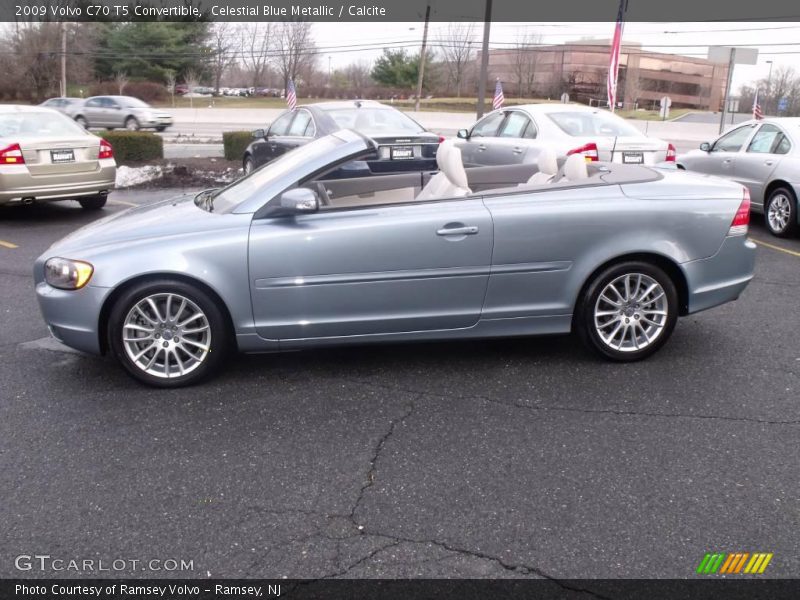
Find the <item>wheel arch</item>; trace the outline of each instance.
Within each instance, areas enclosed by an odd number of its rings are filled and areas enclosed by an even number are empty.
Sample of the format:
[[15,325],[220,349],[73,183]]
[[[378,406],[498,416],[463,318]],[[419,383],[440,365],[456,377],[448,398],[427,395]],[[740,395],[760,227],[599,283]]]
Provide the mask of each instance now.
[[106,354],[109,348],[108,339],[108,323],[112,308],[116,302],[126,291],[135,286],[146,282],[169,279],[196,286],[211,297],[223,314],[227,328],[231,334],[231,338],[235,340],[235,329],[230,311],[223,299],[211,286],[198,279],[184,274],[168,272],[150,273],[133,277],[119,284],[104,300],[98,319],[98,331],[101,353]]
[[781,179],[775,179],[769,183],[766,187],[764,192],[764,196],[762,200],[762,206],[766,212],[766,204],[769,197],[772,192],[776,189],[780,187],[784,187],[788,189],[795,197],[795,201],[797,202],[797,197],[794,193],[794,188],[788,181]]
[[661,254],[650,252],[637,252],[620,255],[607,260],[595,268],[585,279],[576,298],[575,309],[573,313],[573,327],[575,317],[580,312],[577,308],[591,283],[603,270],[623,262],[636,261],[650,263],[660,268],[669,276],[676,288],[679,302],[678,316],[684,316],[688,314],[689,300],[688,283],[684,274],[679,265],[670,258]]

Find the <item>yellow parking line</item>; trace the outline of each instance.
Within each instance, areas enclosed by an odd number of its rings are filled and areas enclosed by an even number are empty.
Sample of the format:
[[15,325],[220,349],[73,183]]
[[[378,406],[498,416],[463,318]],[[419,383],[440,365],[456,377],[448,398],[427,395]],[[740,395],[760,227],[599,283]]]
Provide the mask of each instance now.
[[4,241],[5,240],[0,240],[0,246],[10,249],[14,249],[18,248],[18,246],[10,242]]
[[768,243],[751,237],[750,239],[757,244],[761,245],[774,250],[783,252],[793,256],[800,257],[800,252],[799,252]]
[[131,207],[135,207],[138,206],[137,204],[125,201],[117,200],[109,200],[108,203],[111,204],[123,205]]

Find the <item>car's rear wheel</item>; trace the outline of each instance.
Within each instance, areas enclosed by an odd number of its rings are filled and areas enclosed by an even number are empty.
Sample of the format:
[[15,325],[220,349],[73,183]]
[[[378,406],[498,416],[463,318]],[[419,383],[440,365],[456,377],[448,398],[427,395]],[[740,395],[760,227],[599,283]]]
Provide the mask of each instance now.
[[89,210],[97,210],[101,209],[106,205],[107,201],[107,196],[101,195],[102,196],[97,196],[79,199],[79,202],[82,208]]
[[771,192],[765,205],[765,220],[767,227],[772,234],[778,237],[789,237],[795,234],[798,229],[797,216],[797,200],[793,192],[789,189],[785,187],[778,187]]
[[89,129],[89,124],[87,120],[82,116],[78,116],[75,118],[75,122],[85,129]]
[[158,126],[155,128],[157,132],[161,132],[165,131],[167,127],[165,126]]
[[624,362],[640,360],[653,354],[665,344],[674,329],[678,315],[678,296],[674,282],[661,268],[646,262],[632,261],[614,265],[599,273],[589,284],[576,310],[576,327],[583,342],[592,350],[609,359]]
[[125,129],[132,131],[138,131],[140,128],[140,123],[136,118],[131,116],[126,119],[125,124]]
[[112,307],[108,328],[110,345],[115,355],[129,373],[138,380],[155,387],[177,387],[194,384],[209,376],[219,368],[229,350],[231,337],[223,312],[214,300],[199,287],[180,281],[165,279],[138,284],[126,291]]
[[243,162],[243,170],[245,175],[250,174],[254,170],[255,166],[254,161],[252,157],[248,155],[245,158]]

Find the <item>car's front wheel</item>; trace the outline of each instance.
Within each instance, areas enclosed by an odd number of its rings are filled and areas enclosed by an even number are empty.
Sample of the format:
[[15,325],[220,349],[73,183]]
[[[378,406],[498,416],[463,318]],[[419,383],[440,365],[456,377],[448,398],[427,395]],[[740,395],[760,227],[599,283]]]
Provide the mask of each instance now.
[[252,157],[248,155],[245,158],[243,162],[243,170],[245,175],[249,175],[253,171],[255,167],[254,161]]
[[106,205],[107,201],[107,196],[101,195],[102,196],[97,196],[79,199],[79,202],[82,208],[89,210],[100,210]]
[[659,267],[645,262],[631,261],[614,265],[601,272],[589,283],[583,296],[579,301],[576,312],[576,327],[581,338],[588,347],[608,359],[624,362],[639,360],[650,356],[665,344],[674,329],[678,315],[678,297],[675,285],[669,276]]
[[793,192],[789,189],[785,187],[778,187],[771,192],[765,204],[765,220],[767,227],[772,234],[778,237],[790,237],[798,231],[797,200]]
[[229,350],[231,337],[223,312],[212,297],[197,286],[180,281],[164,279],[139,284],[124,292],[112,308],[108,328],[110,345],[115,355],[129,373],[138,380],[156,387],[177,387],[194,384],[209,376],[219,368]]

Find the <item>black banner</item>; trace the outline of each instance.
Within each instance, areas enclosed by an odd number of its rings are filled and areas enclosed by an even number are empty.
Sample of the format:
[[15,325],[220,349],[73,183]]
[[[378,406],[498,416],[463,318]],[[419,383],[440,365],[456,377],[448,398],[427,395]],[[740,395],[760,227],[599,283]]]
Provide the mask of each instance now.
[[117,600],[126,599],[147,600],[237,600],[263,598],[287,598],[307,600],[483,600],[505,599],[612,600],[794,600],[800,596],[800,580],[765,580],[749,578],[743,579],[639,580],[566,580],[542,579],[464,580],[325,580],[252,579],[230,580],[118,580],[106,579],[86,580],[76,579],[54,580],[0,580],[0,597],[4,600],[16,599],[45,600]]
[[[432,21],[484,21],[488,0],[364,0],[360,2],[348,0],[146,0],[139,2],[128,0],[4,0],[0,6],[0,21],[179,21],[200,19],[218,21],[274,21],[287,20],[373,22],[422,22],[430,2]],[[721,2],[686,0],[630,0],[625,21],[651,22],[766,21],[800,21],[800,5],[784,0],[728,0]],[[490,0],[491,6],[491,21],[496,22],[546,22],[550,21],[613,22],[617,18],[618,0],[570,0],[548,1]]]

